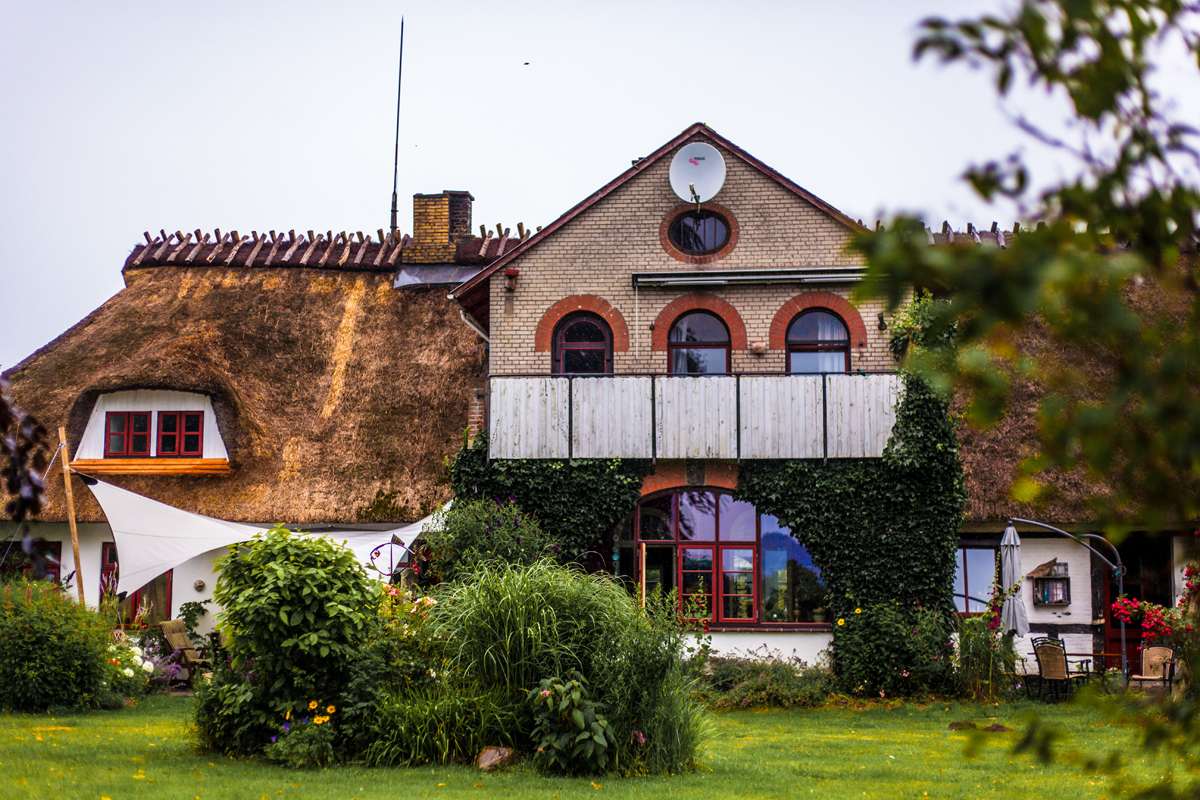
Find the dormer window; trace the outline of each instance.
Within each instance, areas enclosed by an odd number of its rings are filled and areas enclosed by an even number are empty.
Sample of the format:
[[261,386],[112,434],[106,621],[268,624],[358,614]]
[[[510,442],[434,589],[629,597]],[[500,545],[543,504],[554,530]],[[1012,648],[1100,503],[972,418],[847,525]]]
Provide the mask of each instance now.
[[166,390],[133,390],[102,394],[97,398],[71,466],[84,474],[176,474],[221,475],[230,473],[228,454],[217,423],[211,399],[203,394]]

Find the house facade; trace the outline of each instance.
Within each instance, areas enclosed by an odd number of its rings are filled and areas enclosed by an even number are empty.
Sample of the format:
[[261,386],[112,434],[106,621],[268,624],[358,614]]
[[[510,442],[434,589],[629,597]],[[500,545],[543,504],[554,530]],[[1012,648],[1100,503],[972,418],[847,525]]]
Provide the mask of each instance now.
[[[819,566],[777,520],[730,496],[745,458],[878,458],[888,440],[901,383],[888,351],[887,319],[882,304],[850,301],[864,263],[846,247],[862,226],[708,128],[696,123],[454,291],[452,296],[488,338],[487,423],[490,458],[639,458],[652,460],[638,509],[615,537],[614,571],[648,591],[661,586],[710,609],[714,648],[747,650],[765,645],[812,660],[830,641]],[[712,198],[689,203],[672,188],[671,172],[685,150],[724,164],[724,182]]]
[[[650,462],[639,505],[599,554],[613,573],[646,591],[661,587],[707,609],[715,649],[747,651],[766,646],[813,662],[832,638],[821,566],[777,519],[732,496],[746,460],[879,458],[888,441],[903,388],[888,349],[890,320],[882,303],[852,301],[865,264],[846,247],[862,226],[703,124],[692,125],[544,228],[472,232],[472,195],[462,190],[415,196],[412,237],[352,234],[149,233],[124,262],[126,288],[78,324],[8,372],[16,400],[52,430],[65,426],[72,469],[176,508],[226,522],[299,527],[315,531],[388,530],[423,516],[450,498],[443,460],[457,449],[464,425],[487,433],[491,459],[632,458]],[[1086,507],[1068,502],[1074,476],[1063,476],[1065,502],[1037,510],[1012,503],[1005,490],[1034,441],[1037,388],[1028,386],[1004,422],[993,431],[960,431],[968,494],[953,590],[961,613],[981,612],[993,579],[1000,538],[1009,516],[1027,517],[1078,532],[1090,531]],[[1116,652],[1119,632],[1109,610],[1117,586],[1103,560],[1070,540],[1019,523],[1028,578],[1022,589],[1034,633],[1063,636],[1072,652]],[[1122,545],[1126,594],[1168,603],[1181,594],[1185,531],[1173,538],[1133,537]],[[120,567],[120,554],[104,511],[82,479],[74,477],[82,575],[89,601]],[[179,565],[139,590],[165,616],[176,616],[181,603],[211,599],[217,549]],[[56,468],[49,481],[48,506],[34,529],[66,576],[74,570],[62,479]],[[1006,246],[1004,232],[944,229],[927,237],[936,245]],[[719,163],[723,177],[714,192],[705,167]]]
[[[690,127],[452,292],[466,318],[488,339],[487,384],[474,405],[488,433],[489,458],[651,458],[638,509],[615,536],[612,571],[644,590],[671,589],[709,609],[714,648],[727,651],[768,647],[812,661],[831,639],[820,566],[775,519],[731,498],[744,459],[878,458],[890,434],[900,386],[888,349],[888,316],[879,301],[856,304],[850,299],[864,264],[846,245],[862,226],[701,123]],[[960,535],[954,591],[959,613],[983,612],[995,574],[1000,542],[1008,517],[1026,517],[1085,534],[1093,528],[1083,507],[1028,508],[1010,500],[1006,489],[1033,443],[1036,399],[1032,393],[998,430],[961,432],[969,502]],[[1072,653],[1109,653],[1108,666],[1119,663],[1120,629],[1110,609],[1118,584],[1104,560],[1074,541],[1032,525],[1016,524],[1024,540],[1022,593],[1032,630],[1017,647],[1031,653],[1030,640],[1039,635],[1063,637]],[[1133,536],[1121,546],[1126,594],[1169,604],[1182,594],[1184,535],[1170,537]],[[712,197],[689,196],[671,181],[674,166],[698,145],[710,147],[724,166],[724,182]],[[993,226],[988,230],[926,232],[931,245],[1006,246],[1012,236]],[[1137,630],[1126,634],[1131,662],[1137,658]]]

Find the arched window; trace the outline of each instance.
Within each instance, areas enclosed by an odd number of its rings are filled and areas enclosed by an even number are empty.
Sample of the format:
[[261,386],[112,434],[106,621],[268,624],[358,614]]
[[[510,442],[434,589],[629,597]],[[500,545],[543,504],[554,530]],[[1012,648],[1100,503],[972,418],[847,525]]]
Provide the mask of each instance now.
[[610,327],[598,316],[588,313],[579,313],[567,316],[560,323],[554,336],[553,370],[554,374],[600,374],[612,372],[612,336]]
[[850,368],[850,343],[848,330],[845,324],[838,316],[827,310],[813,309],[801,313],[790,325],[787,333],[788,369],[790,373],[848,372]]
[[724,322],[716,315],[703,311],[692,311],[678,318],[668,333],[668,348],[669,370],[671,374],[723,374],[730,371],[730,334]]
[[644,591],[676,592],[684,611],[705,607],[709,619],[716,623],[749,624],[826,623],[826,592],[821,571],[808,552],[776,518],[758,511],[753,504],[733,498],[728,492],[690,487],[643,499],[617,535],[617,559],[613,566],[617,576]]

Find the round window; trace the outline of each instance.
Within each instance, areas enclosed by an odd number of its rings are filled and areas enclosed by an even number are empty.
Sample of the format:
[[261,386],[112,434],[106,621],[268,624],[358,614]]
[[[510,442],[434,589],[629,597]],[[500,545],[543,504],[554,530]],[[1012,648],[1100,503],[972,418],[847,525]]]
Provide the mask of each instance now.
[[679,215],[671,222],[668,233],[672,244],[681,252],[691,255],[703,255],[719,251],[729,240],[729,225],[726,219],[717,213],[706,210],[690,210]]

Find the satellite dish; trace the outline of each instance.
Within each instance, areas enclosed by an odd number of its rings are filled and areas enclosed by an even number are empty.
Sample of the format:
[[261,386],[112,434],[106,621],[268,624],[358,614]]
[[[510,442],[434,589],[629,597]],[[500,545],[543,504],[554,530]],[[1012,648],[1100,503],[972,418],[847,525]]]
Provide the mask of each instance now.
[[723,158],[717,149],[706,143],[694,142],[686,145],[677,152],[672,161],[669,172],[669,178],[671,186],[676,195],[688,203],[706,202],[714,197],[722,188],[726,175],[726,167]]

